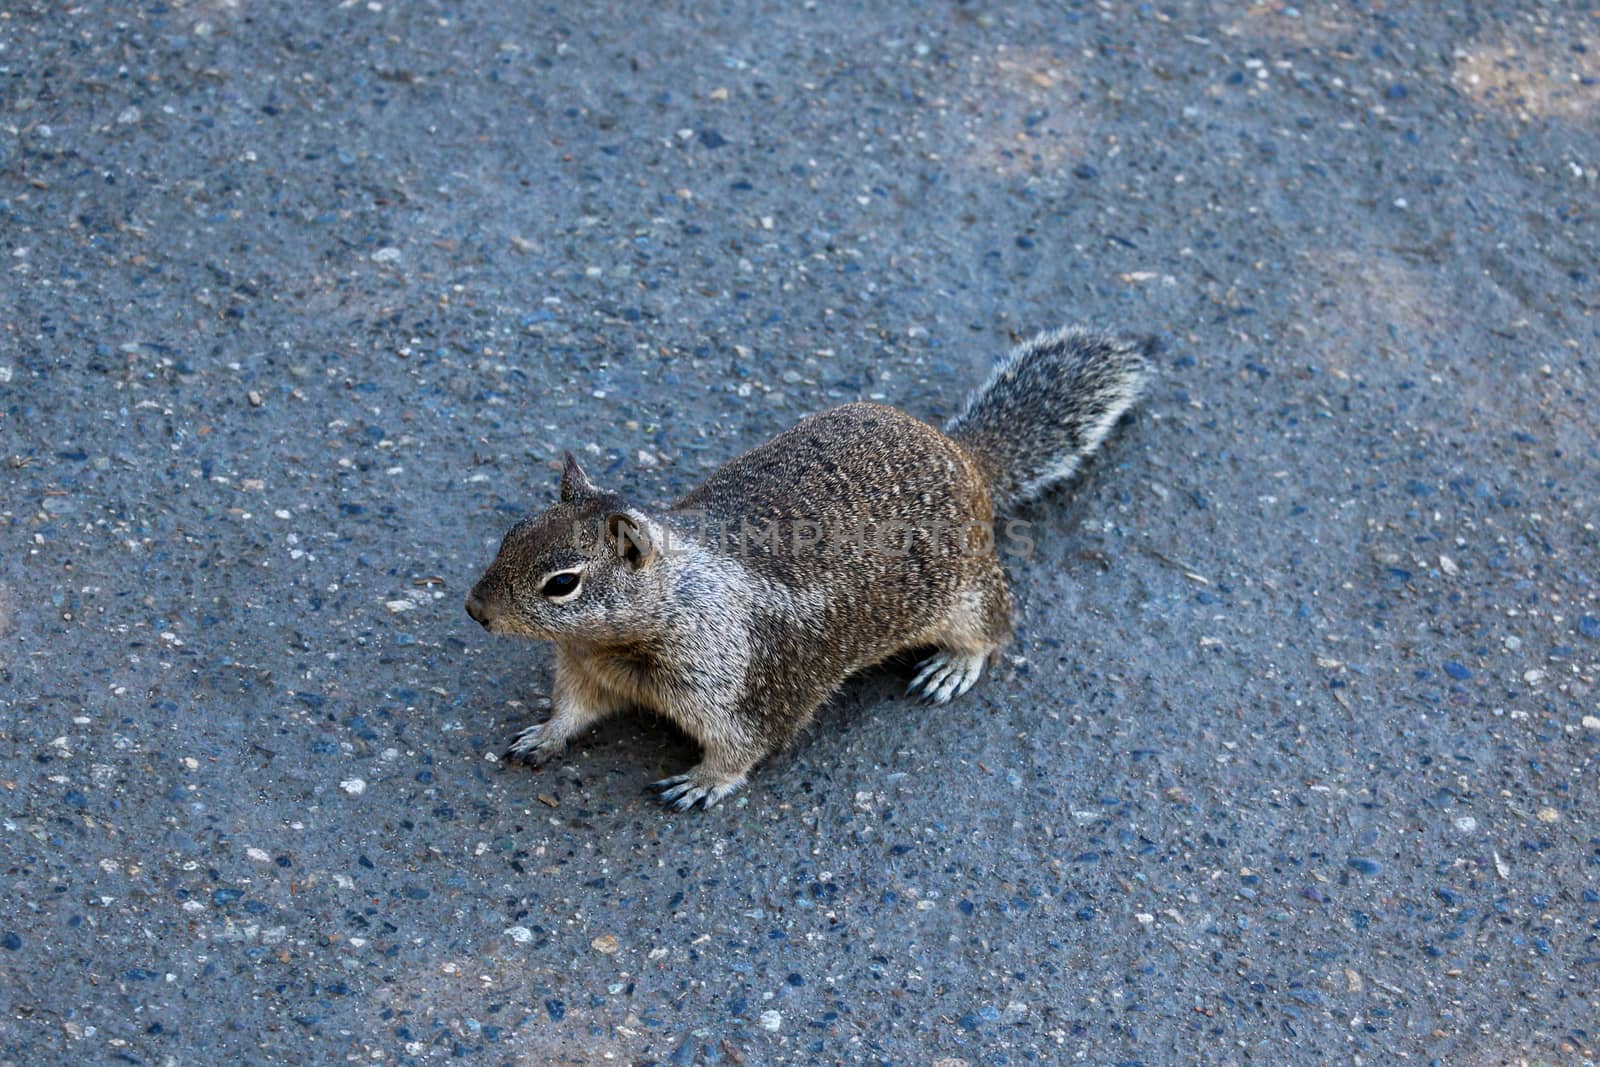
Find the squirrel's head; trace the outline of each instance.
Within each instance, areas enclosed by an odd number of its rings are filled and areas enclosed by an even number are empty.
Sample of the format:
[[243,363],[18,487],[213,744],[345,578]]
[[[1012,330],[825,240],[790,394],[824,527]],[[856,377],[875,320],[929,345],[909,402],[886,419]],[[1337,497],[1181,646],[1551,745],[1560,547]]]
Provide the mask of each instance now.
[[566,455],[558,502],[548,510],[517,523],[506,533],[496,556],[465,602],[467,613],[489,631],[557,641],[568,639],[609,644],[649,635],[650,606],[659,602],[658,546],[663,544],[664,528],[619,495],[594,487],[571,453]]

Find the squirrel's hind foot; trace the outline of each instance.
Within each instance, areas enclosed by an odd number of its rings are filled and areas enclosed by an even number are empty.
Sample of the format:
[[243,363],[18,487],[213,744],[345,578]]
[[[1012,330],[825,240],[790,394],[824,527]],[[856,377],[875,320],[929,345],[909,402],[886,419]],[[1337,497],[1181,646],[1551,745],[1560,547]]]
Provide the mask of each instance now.
[[980,653],[959,653],[951,651],[940,651],[922,661],[917,673],[908,686],[906,694],[927,705],[941,705],[966,692],[975,684],[982,672],[985,656]]
[[698,804],[707,810],[744,785],[747,778],[743,775],[728,776],[708,769],[701,764],[684,773],[652,783],[647,788],[657,791],[657,798],[663,805],[678,811],[688,811]]

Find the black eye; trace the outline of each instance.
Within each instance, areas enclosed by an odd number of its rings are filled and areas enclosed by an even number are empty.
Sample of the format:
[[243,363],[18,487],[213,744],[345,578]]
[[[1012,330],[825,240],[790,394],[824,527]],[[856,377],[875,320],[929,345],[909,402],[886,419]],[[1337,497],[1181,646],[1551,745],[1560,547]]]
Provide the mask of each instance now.
[[578,574],[569,572],[554,575],[545,582],[541,590],[541,594],[549,598],[557,598],[573,593],[578,587],[580,580]]

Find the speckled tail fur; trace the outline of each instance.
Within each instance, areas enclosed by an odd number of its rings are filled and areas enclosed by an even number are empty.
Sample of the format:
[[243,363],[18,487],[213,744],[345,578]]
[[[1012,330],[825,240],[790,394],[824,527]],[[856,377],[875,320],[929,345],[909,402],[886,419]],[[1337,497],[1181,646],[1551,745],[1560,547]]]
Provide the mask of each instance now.
[[994,368],[985,384],[973,393],[964,410],[947,424],[944,432],[973,454],[985,472],[995,509],[1002,512],[1073,476],[1081,460],[1095,450],[1122,414],[1136,401],[1147,380],[1156,343],[1151,337],[1127,338],[1072,327],[1040,334],[1017,347]]

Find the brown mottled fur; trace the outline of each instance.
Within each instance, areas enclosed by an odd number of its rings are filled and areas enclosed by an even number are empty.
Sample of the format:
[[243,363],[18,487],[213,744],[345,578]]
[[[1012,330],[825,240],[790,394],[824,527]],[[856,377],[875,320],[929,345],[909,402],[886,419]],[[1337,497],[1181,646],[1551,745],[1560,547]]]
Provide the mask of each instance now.
[[935,647],[911,687],[929,702],[942,703],[971,687],[987,658],[1011,638],[1010,601],[993,534],[995,493],[1013,502],[1067,476],[1136,396],[1146,371],[1144,345],[1077,331],[1044,334],[1007,357],[945,435],[905,413],[878,404],[853,403],[814,415],[725,465],[663,514],[650,515],[592,484],[569,455],[557,505],[513,528],[468,601],[468,612],[489,630],[553,640],[558,644],[552,718],[519,734],[507,755],[536,763],[562,750],[568,738],[604,716],[633,705],[673,719],[704,746],[701,764],[661,783],[663,799],[681,809],[701,803],[708,807],[743,784],[754,765],[789,742],[847,676],[906,649]]

